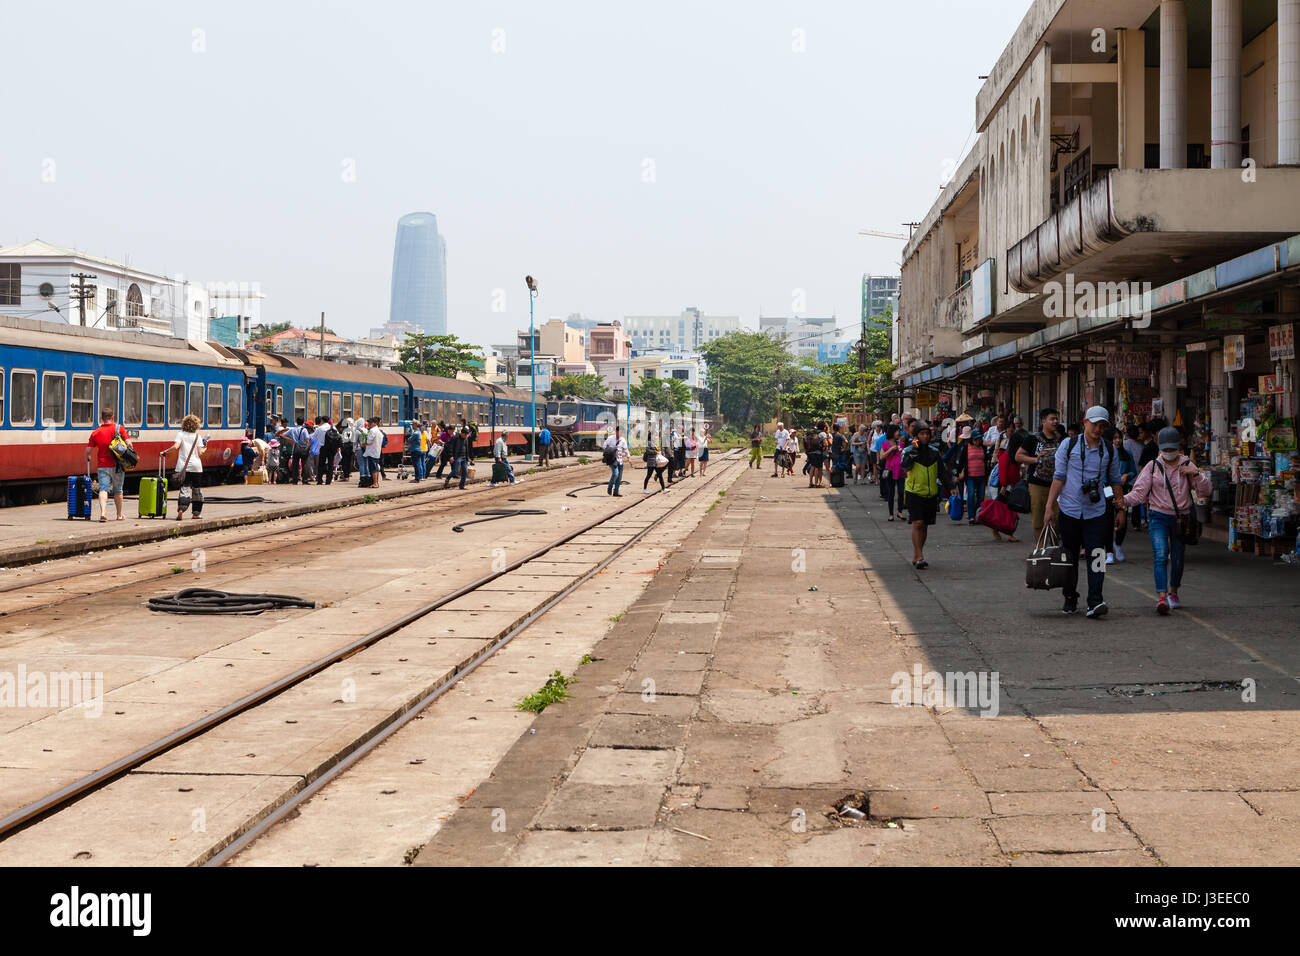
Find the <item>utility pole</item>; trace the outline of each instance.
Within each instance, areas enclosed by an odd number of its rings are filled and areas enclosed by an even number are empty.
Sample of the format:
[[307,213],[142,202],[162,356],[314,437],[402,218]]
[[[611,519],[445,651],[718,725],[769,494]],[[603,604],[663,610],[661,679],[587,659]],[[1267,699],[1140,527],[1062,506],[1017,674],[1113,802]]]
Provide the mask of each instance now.
[[320,325],[320,359],[325,360],[325,312],[322,310]]
[[85,286],[85,279],[97,279],[97,275],[81,273],[75,273],[71,276],[77,279],[78,283],[75,297],[78,301],[81,326],[86,326],[86,314],[85,303],[87,296],[87,292]]

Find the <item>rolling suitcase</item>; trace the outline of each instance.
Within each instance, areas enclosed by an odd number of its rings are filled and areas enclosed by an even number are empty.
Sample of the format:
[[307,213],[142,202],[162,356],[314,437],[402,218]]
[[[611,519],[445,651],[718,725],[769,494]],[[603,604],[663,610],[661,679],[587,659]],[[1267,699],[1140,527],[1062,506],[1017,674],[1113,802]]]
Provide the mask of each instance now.
[[845,478],[843,470],[832,466],[830,473],[830,482],[831,486],[837,488],[844,487],[845,483]]
[[68,480],[67,499],[68,519],[80,518],[86,520],[91,520],[91,481],[88,470],[86,475],[69,476]]
[[163,456],[159,455],[159,469],[157,477],[146,477],[141,479],[138,494],[138,516],[142,518],[165,517],[167,506],[168,480],[163,476]]
[[509,482],[510,478],[508,467],[506,463],[498,461],[493,463],[491,482],[499,484]]

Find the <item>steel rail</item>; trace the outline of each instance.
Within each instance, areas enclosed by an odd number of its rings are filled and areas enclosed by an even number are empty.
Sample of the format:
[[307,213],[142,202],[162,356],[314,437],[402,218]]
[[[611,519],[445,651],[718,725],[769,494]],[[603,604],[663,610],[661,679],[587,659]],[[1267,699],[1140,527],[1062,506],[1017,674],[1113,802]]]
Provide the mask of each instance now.
[[[392,735],[413,720],[439,698],[579,587],[601,572],[682,506],[700,490],[712,483],[715,478],[710,478],[685,495],[667,511],[658,516],[612,553],[549,599],[539,608],[509,630],[408,709],[315,778],[265,817],[246,830],[201,865],[206,867],[222,865],[303,804],[324,787],[362,759]],[[657,491],[603,518],[602,523],[661,493]]]
[[[490,572],[317,659],[213,712],[178,729],[41,798],[14,811],[0,819],[0,843],[19,830],[72,803],[79,797],[108,783],[130,770],[260,704],[424,617],[449,603],[463,597],[588,532],[659,494],[655,492],[625,505],[510,563],[498,571]],[[666,514],[671,513],[693,495],[693,490]]]
[[[394,513],[443,504],[442,498],[410,502],[367,512],[360,523],[356,514],[346,514],[311,524],[287,528],[279,528],[205,545],[197,545],[101,566],[77,570],[33,580],[0,586],[0,594],[9,593],[85,576],[133,567],[150,562],[190,556],[195,547],[201,547],[206,551],[319,528],[349,521],[354,523],[342,532],[313,537],[310,541],[294,542],[257,552],[251,555],[239,555],[214,561],[206,561],[205,565],[217,565],[270,553],[283,548],[325,541],[356,531],[364,531],[383,523]],[[7,612],[13,614],[42,609],[103,592],[97,591],[82,594],[70,595],[65,599]],[[477,495],[502,490],[498,488],[480,487],[449,498],[452,503],[470,495]],[[543,485],[540,480],[531,487],[549,488],[550,483]],[[153,576],[157,578],[168,577],[169,573]],[[114,590],[115,586],[103,590]]]

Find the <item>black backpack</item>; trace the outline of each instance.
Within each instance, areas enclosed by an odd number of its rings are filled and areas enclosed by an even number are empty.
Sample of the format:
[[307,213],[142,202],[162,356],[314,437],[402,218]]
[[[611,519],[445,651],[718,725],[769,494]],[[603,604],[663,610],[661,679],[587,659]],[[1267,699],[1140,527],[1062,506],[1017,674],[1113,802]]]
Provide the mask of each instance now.
[[608,466],[614,466],[618,460],[616,448],[611,446],[606,446],[603,451],[602,458],[603,463]]

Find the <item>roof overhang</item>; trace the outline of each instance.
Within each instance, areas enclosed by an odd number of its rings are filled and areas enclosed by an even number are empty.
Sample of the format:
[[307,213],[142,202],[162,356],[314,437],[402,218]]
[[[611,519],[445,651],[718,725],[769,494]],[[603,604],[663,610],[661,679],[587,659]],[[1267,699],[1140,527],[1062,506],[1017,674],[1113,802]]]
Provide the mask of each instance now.
[[1300,232],[1300,168],[1255,169],[1253,179],[1244,182],[1242,170],[1114,170],[1054,213],[1008,251],[1007,277],[1010,287],[1025,293],[1041,291],[1046,283],[1071,275],[1074,283],[1164,283]]

